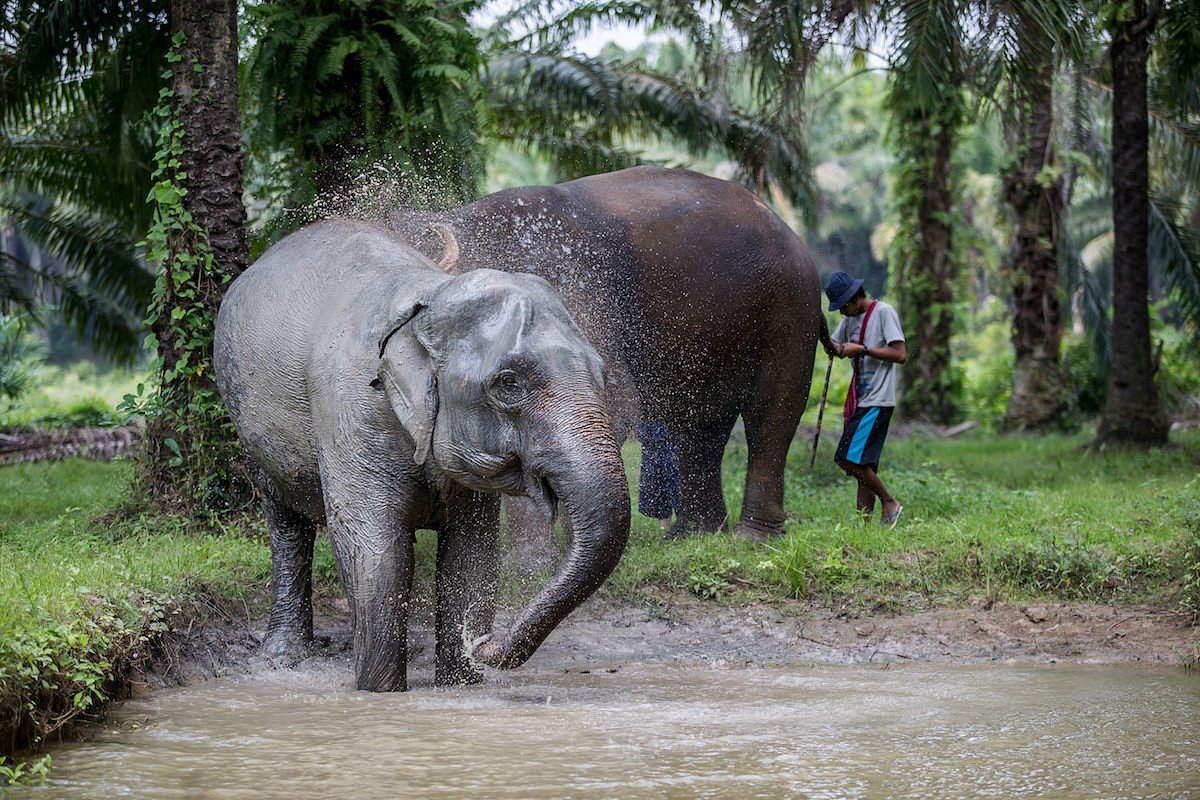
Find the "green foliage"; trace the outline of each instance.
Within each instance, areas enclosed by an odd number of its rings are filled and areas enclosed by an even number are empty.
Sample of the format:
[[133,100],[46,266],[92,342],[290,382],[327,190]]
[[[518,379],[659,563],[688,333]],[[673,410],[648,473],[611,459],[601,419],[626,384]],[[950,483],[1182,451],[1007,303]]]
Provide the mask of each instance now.
[[280,204],[308,206],[316,200],[334,211],[356,185],[369,184],[376,203],[382,185],[401,183],[402,197],[382,199],[424,202],[440,206],[455,205],[474,197],[483,173],[477,106],[478,94],[479,44],[464,20],[477,4],[474,0],[393,0],[341,3],[322,0],[287,3],[260,3],[246,7],[244,31],[250,49],[242,76],[252,154],[270,164],[269,171],[294,175],[297,179],[277,188]]
[[954,228],[963,224],[956,217],[959,176],[953,157],[966,117],[962,67],[958,60],[963,39],[952,1],[904,5],[900,22],[903,35],[897,46],[889,86],[892,114],[891,138],[897,152],[893,190],[897,233],[891,245],[889,282],[907,337],[910,363],[904,374],[907,413],[942,424],[954,421],[960,411],[962,379],[950,354],[951,337],[955,332],[957,283],[961,259],[954,250]]
[[48,775],[53,760],[48,753],[29,762],[18,762],[0,758],[0,787],[16,785],[25,785],[43,783]]
[[1194,620],[1200,620],[1200,478],[1192,482],[1197,491],[1191,499],[1180,503],[1175,513],[1186,531],[1177,544],[1176,562],[1181,566],[1179,580],[1179,599],[1180,607],[1191,614]]
[[[503,143],[551,162],[560,180],[619,169],[645,161],[690,164],[720,159],[736,167],[736,179],[798,205],[811,215],[813,201],[808,157],[793,103],[785,113],[765,82],[761,96],[753,96],[748,87],[761,65],[752,55],[730,49],[731,41],[714,35],[694,4],[668,3],[651,6],[617,3],[570,3],[549,9],[533,3],[518,4],[488,32],[494,43],[484,82],[494,119],[494,136]],[[628,53],[613,45],[596,58],[573,51],[571,39],[594,24],[618,20],[649,20],[658,30],[686,37],[669,41],[654,59],[645,47]]]
[[138,323],[150,295],[152,279],[136,257],[134,243],[148,224],[149,212],[142,200],[148,180],[152,138],[147,118],[158,87],[157,65],[166,49],[165,1],[109,4],[85,0],[7,3],[0,52],[5,67],[0,72],[0,218],[4,223],[4,243],[0,250],[0,312],[14,305],[47,320],[42,303],[50,303],[77,335],[102,352],[128,364],[137,355]]
[[732,582],[739,573],[742,565],[736,558],[724,558],[713,564],[711,560],[700,560],[689,565],[685,585],[688,590],[702,599],[720,600],[735,588]]
[[137,381],[135,374],[125,369],[103,369],[87,361],[64,366],[51,366],[38,358],[27,363],[29,382],[28,390],[19,400],[6,402],[0,401],[0,428],[39,428],[102,427],[126,423],[128,419],[116,410],[121,398]]
[[1183,419],[1195,419],[1200,416],[1200,337],[1183,330],[1154,321],[1152,325],[1152,335],[1162,344],[1161,359],[1155,378],[1160,400],[1165,411],[1173,417]]
[[927,440],[889,441],[883,475],[890,489],[906,506],[900,527],[884,530],[877,521],[853,522],[853,487],[827,463],[811,473],[797,463],[795,448],[789,460],[787,509],[803,510],[804,521],[790,524],[786,537],[769,546],[789,589],[801,596],[845,595],[867,605],[924,604],[972,595],[1098,600],[1155,596],[1169,600],[1175,575],[1190,575],[1196,513],[1194,471],[1186,468],[1200,451],[1200,438],[1181,438],[1177,452],[1156,451],[1144,456],[1092,456],[1080,448],[1082,437],[966,437],[957,441]]
[[957,362],[963,374],[963,411],[967,418],[978,422],[989,430],[996,430],[1002,422],[1013,386],[1013,354],[1010,340],[1012,323],[1007,305],[997,297],[990,297],[972,315],[962,314],[967,323],[951,345],[958,357]]
[[[833,432],[829,432],[814,469],[808,467],[810,440],[797,439],[788,457],[785,504],[789,519],[785,536],[758,546],[727,535],[701,536],[679,541],[663,542],[656,521],[635,516],[630,544],[616,573],[601,591],[625,599],[642,597],[653,587],[682,590],[704,599],[731,601],[787,595],[821,601],[897,609],[964,600],[969,597],[1103,601],[1152,600],[1194,612],[1200,598],[1200,507],[1195,499],[1199,485],[1191,466],[1200,455],[1200,438],[1192,432],[1178,436],[1175,450],[1136,454],[1090,454],[1081,447],[1089,435],[1040,437],[964,435],[954,440],[893,437],[886,448],[883,478],[906,507],[899,527],[890,529],[854,518],[854,485],[830,462]],[[745,466],[744,443],[734,442],[727,447],[724,471],[725,496],[732,510],[738,507]],[[625,448],[632,489],[636,492],[636,448]]]
[[1103,411],[1107,389],[1107,365],[1103,362],[1090,342],[1083,338],[1072,336],[1064,340],[1063,357],[1066,375],[1068,379],[1072,411],[1086,418],[1093,418]]
[[31,384],[30,371],[35,349],[26,334],[27,318],[25,314],[18,312],[10,315],[0,315],[0,401],[15,401],[29,389]]

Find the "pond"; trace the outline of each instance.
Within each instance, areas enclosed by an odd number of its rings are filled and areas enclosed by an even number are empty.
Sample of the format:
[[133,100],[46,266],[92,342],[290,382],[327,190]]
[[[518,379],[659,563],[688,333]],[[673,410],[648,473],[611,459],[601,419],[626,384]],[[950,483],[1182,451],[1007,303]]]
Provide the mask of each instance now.
[[864,665],[725,669],[643,663],[597,670],[527,668],[490,677],[483,686],[444,690],[418,684],[409,693],[380,695],[353,691],[344,661],[322,667],[263,672],[155,694],[117,706],[104,729],[91,732],[89,741],[56,745],[50,782],[11,791],[19,798],[254,798],[613,798],[1196,798],[1200,791],[1200,675],[1166,667]]

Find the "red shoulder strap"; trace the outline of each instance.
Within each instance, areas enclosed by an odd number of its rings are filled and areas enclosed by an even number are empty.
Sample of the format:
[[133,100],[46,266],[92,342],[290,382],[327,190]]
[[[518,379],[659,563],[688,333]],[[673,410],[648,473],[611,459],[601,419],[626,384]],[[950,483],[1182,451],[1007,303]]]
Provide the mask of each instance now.
[[865,313],[863,323],[860,329],[859,344],[864,344],[865,340],[865,332],[872,313],[878,301],[873,299],[869,304]]

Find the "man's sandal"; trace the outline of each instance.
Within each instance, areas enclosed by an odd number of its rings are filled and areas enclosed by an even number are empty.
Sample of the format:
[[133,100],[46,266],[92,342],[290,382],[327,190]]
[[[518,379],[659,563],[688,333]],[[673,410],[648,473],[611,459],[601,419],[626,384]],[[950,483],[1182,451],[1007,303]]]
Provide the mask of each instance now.
[[895,527],[903,510],[903,506],[899,506],[896,510],[882,519],[880,524],[890,529]]

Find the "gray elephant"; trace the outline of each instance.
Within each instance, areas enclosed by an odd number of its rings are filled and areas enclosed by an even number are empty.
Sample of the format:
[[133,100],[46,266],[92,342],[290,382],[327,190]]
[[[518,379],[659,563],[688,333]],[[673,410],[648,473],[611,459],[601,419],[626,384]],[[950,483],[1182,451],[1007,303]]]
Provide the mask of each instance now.
[[665,422],[679,449],[681,506],[670,536],[724,528],[728,518],[720,479],[724,446],[739,415],[744,421],[748,451],[744,500],[736,533],[758,540],[783,532],[785,519],[783,504],[786,455],[807,402],[817,341],[829,342],[820,302],[820,281],[812,255],[798,237],[757,197],[738,184],[683,170],[643,166],[547,186],[510,188],[440,214],[398,208],[389,213],[388,224],[451,273],[462,273],[484,266],[538,274],[552,284],[585,334],[606,360],[613,377],[631,381],[641,408],[612,407],[623,428],[639,418]]
[[[264,647],[271,654],[303,652],[312,639],[311,570],[315,527],[325,523],[350,606],[357,687],[375,692],[407,689],[406,641],[415,530],[437,530],[435,682],[440,685],[479,681],[482,665],[508,669],[523,664],[555,626],[598,587],[618,563],[628,535],[630,506],[625,474],[605,400],[604,366],[547,283],[538,277],[485,270],[451,278],[393,234],[365,223],[333,219],[300,230],[275,245],[229,287],[218,317],[214,344],[217,381],[264,499],[273,560],[273,603]],[[506,636],[491,638],[498,582],[499,492],[531,496],[547,509],[562,508],[575,534],[557,574],[517,616]]]

